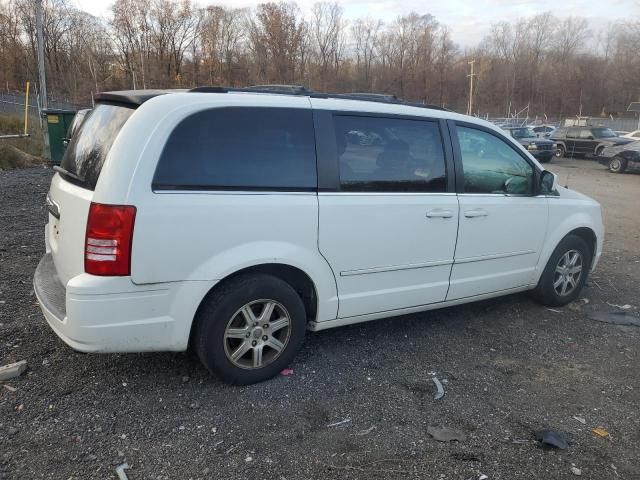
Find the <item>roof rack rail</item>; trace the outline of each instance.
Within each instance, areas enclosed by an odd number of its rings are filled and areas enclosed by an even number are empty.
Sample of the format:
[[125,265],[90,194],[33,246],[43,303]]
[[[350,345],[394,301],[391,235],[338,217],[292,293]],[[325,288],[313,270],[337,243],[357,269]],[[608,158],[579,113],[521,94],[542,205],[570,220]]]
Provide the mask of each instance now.
[[313,92],[300,85],[271,84],[265,84],[263,85],[255,85],[247,87],[248,89],[257,90],[263,90],[268,92],[279,93],[283,93],[303,95],[307,95]]
[[444,111],[448,111],[448,109],[441,106],[430,104],[406,101],[392,94],[360,93],[341,93],[337,94],[318,94],[318,98],[327,98],[375,102],[378,103],[393,104],[438,110]]
[[188,92],[214,93],[226,93],[231,90],[230,88],[218,86],[201,86],[199,87],[195,87],[188,90]]
[[391,103],[399,103],[403,102],[395,95],[391,94],[376,93],[362,92],[356,92],[352,93],[345,93],[335,94],[347,97],[351,99],[358,99],[376,101],[386,102]]
[[392,94],[370,93],[366,92],[346,93],[323,93],[310,90],[303,86],[296,85],[268,84],[266,85],[257,85],[246,87],[234,87],[206,86],[191,88],[188,92],[215,93],[244,92],[245,93],[273,93],[278,94],[308,96],[314,98],[339,99],[374,102],[378,103],[393,104],[447,111],[448,109],[435,105],[412,102],[405,101]]
[[404,102],[400,102],[405,105],[410,106],[421,108],[425,108],[434,110],[449,111],[450,111],[448,108],[441,106],[433,104],[422,103],[416,102],[402,101]]
[[271,93],[293,95],[309,95],[314,93],[303,86],[291,85],[277,85],[257,85],[246,87],[233,87],[211,86],[203,86],[190,89],[189,92],[212,93],[247,92],[245,93]]

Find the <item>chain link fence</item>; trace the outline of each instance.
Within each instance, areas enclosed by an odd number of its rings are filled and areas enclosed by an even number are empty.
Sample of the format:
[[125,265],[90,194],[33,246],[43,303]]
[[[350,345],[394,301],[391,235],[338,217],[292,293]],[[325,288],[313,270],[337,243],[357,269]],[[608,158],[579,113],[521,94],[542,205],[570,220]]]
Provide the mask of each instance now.
[[612,117],[584,117],[554,118],[550,117],[546,119],[521,118],[490,117],[486,119],[498,125],[513,126],[521,126],[539,124],[546,124],[558,126],[596,126],[607,127],[614,131],[625,132],[630,132],[640,129],[640,121],[638,117],[610,118]]
[[[0,115],[24,115],[25,97],[24,93],[2,92],[0,95]],[[75,110],[91,107],[88,105],[76,104],[59,100],[50,99],[48,103],[48,108],[54,109]],[[38,99],[36,94],[31,92],[29,96],[29,104],[28,106],[29,114],[38,117]]]

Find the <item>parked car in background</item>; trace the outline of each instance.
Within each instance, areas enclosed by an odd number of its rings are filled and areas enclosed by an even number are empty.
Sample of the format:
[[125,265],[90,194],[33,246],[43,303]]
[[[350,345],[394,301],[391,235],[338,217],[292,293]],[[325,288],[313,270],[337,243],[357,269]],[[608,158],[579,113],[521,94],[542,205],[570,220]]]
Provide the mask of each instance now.
[[537,137],[548,138],[550,138],[553,133],[557,128],[557,127],[550,125],[534,125],[530,127],[532,128],[532,129],[535,133]]
[[46,252],[35,271],[34,290],[49,326],[72,348],[85,352],[185,351],[190,346],[209,370],[231,384],[250,384],[273,377],[288,366],[302,346],[304,333],[527,291],[545,306],[562,306],[576,299],[601,255],[604,235],[600,204],[589,197],[557,185],[557,176],[543,168],[516,139],[485,121],[428,105],[364,100],[351,95],[313,94],[303,89],[294,94],[259,93],[254,89],[203,87],[187,91],[131,91],[96,94],[96,106],[71,141],[47,193],[48,223],[45,233]]
[[630,138],[636,140],[640,140],[640,130],[636,130],[629,133],[622,135],[622,137],[626,138]]
[[542,138],[538,138],[531,127],[508,127],[502,129],[508,132],[510,136],[516,140],[522,145],[538,160],[543,163],[549,162],[556,153],[557,145],[552,141]]
[[629,167],[640,166],[640,141],[636,141],[625,145],[605,147],[598,158],[599,162],[604,165],[607,166],[612,173],[624,173]]
[[557,156],[576,156],[599,155],[606,147],[626,144],[632,142],[632,139],[617,136],[611,129],[604,127],[593,127],[586,126],[582,127],[563,127],[556,130],[551,136],[551,140],[557,143]]
[[91,109],[82,109],[77,111],[68,130],[65,138],[63,138],[63,144],[66,149],[71,139],[75,134],[78,130],[85,119],[88,113],[91,112]]

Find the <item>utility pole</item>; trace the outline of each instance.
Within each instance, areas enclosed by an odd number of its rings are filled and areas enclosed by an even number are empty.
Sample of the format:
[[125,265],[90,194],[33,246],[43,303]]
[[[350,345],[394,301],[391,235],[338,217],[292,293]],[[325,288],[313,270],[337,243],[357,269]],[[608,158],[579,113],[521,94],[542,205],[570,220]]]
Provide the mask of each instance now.
[[[39,78],[41,108],[46,111],[48,107],[45,66],[44,51],[43,26],[43,9],[42,0],[35,0],[36,29],[37,43],[37,55]],[[48,126],[46,123],[43,129],[44,143],[44,154],[46,158],[50,159],[50,149],[48,131]]]
[[475,60],[474,60],[467,62],[470,66],[470,72],[471,73],[466,76],[470,78],[469,97],[467,115],[471,115],[472,114],[473,104],[473,79],[477,74],[474,73],[474,66]]

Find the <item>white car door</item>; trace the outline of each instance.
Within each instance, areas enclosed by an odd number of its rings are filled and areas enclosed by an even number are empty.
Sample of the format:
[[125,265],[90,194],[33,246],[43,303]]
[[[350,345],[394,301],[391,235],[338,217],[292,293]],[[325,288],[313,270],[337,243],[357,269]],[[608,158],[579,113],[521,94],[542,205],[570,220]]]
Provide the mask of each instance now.
[[333,162],[339,173],[336,189],[319,192],[319,249],[333,269],[339,293],[339,317],[348,317],[395,310],[444,301],[448,287],[458,227],[458,204],[452,182],[448,182],[445,158],[453,160],[450,152],[445,156],[442,128],[446,129],[446,123],[435,120],[351,113],[322,113],[331,117],[325,122],[327,143],[333,143]]
[[548,218],[548,199],[543,196],[534,196],[535,167],[517,148],[494,132],[467,124],[458,124],[453,138],[459,175],[457,179],[460,205],[460,220],[456,251],[447,300],[452,300],[506,290],[531,284],[545,238]]

